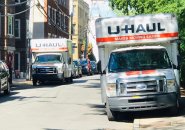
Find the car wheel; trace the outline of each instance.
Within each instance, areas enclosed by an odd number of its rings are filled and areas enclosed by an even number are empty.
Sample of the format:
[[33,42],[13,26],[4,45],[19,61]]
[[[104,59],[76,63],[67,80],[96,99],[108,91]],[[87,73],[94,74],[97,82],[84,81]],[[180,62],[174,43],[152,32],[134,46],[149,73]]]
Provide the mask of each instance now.
[[8,80],[7,82],[7,88],[8,89],[4,90],[4,94],[7,95],[11,94],[10,93],[10,84]]
[[35,79],[32,80],[33,86],[36,86],[37,84],[37,80]]
[[72,75],[69,79],[70,83],[74,82],[73,81],[73,79]]

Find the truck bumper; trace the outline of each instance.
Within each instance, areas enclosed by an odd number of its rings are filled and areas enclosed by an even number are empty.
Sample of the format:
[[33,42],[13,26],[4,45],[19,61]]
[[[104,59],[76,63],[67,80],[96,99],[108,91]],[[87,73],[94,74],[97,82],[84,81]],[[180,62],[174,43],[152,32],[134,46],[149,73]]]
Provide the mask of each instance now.
[[63,74],[63,73],[59,74],[32,74],[32,78],[36,80],[43,81],[56,81],[63,80],[64,79]]
[[144,96],[140,96],[126,97],[109,97],[108,100],[109,105],[111,110],[116,111],[124,112],[129,111],[140,111],[149,110],[160,109],[167,108],[171,107],[176,106],[177,100],[177,94],[175,93],[167,93],[165,94],[160,94]]

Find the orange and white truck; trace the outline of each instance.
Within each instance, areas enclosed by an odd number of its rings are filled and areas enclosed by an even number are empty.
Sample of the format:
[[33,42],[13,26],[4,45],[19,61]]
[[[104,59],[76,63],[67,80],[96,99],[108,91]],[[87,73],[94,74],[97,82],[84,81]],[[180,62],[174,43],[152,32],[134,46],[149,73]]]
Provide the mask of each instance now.
[[105,105],[107,114],[109,120],[116,120],[120,112],[151,110],[169,108],[172,113],[177,113],[179,106],[180,91],[179,78],[179,54],[178,47],[179,49],[178,38],[178,26],[176,16],[172,14],[149,14],[147,15],[125,16],[121,17],[99,18],[95,21],[96,33],[96,41],[98,46],[101,72],[101,77],[100,75],[102,101]]
[[62,38],[57,38],[55,39],[32,39],[30,45],[31,45],[32,59],[32,79],[33,85],[37,85],[39,83],[43,83],[47,81],[59,81],[64,82],[62,81],[72,82],[73,80],[73,74],[72,59],[73,61],[72,54],[72,41],[68,39]]

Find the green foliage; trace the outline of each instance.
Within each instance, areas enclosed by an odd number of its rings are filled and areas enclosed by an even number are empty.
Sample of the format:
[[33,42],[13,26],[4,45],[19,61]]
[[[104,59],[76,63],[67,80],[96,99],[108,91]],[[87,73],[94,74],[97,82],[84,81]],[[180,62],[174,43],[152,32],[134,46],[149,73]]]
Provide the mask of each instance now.
[[110,5],[115,12],[120,14],[122,13],[122,15],[128,15],[147,14],[166,13],[172,13],[176,15],[178,20],[179,28],[180,46],[181,62],[181,80],[184,84],[185,86],[185,25],[185,0],[109,0]]

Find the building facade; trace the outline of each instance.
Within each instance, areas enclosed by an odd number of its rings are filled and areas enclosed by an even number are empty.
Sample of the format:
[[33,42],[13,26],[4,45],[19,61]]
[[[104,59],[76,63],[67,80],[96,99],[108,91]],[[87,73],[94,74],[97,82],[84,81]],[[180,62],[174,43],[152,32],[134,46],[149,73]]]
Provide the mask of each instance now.
[[35,5],[31,10],[30,8],[29,27],[30,27],[29,29],[31,36],[32,39],[49,38],[69,38],[69,18],[70,20],[69,11],[69,0],[34,0],[33,2],[32,0],[30,6]]
[[30,0],[32,1],[24,0],[1,0],[0,3],[0,59],[6,62],[12,70],[12,73],[16,71],[26,73],[30,65],[30,43],[29,45],[31,39],[42,38],[69,38],[69,0]]
[[16,14],[14,18],[14,31],[15,43],[14,60],[14,70],[17,71],[21,72],[26,73],[27,67],[27,61],[28,43],[28,39],[27,35],[28,27],[29,11],[26,10],[29,9],[29,3],[27,3],[27,0],[18,0],[14,2],[16,3],[14,4],[20,4],[16,6],[15,7],[15,14]]
[[6,5],[11,5],[15,4],[15,0],[1,0],[0,3],[0,59],[6,62],[9,67],[9,68],[13,68],[13,61],[14,63],[13,57],[15,49],[15,45],[14,28],[14,22],[15,6],[8,6]]
[[74,0],[73,3],[73,9],[72,26],[72,40],[75,47],[74,50],[73,59],[78,59],[83,58],[85,57],[84,52],[85,54],[85,48],[87,48],[88,39],[87,34],[88,36],[88,29],[89,13],[89,5],[83,0]]

